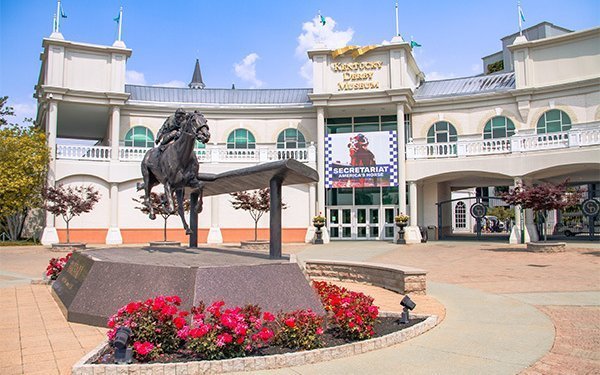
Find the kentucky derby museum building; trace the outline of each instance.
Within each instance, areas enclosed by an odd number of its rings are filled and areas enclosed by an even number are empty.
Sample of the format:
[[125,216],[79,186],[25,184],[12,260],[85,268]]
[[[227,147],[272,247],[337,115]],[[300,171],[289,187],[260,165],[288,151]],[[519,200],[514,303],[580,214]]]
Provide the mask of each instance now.
[[[311,219],[321,212],[326,218],[327,240],[357,239],[392,240],[397,233],[393,218],[401,212],[410,216],[405,238],[410,244],[421,241],[421,228],[436,228],[430,235],[446,236],[467,229],[472,232],[470,206],[477,201],[489,204],[490,187],[565,181],[588,187],[588,193],[596,197],[600,173],[600,28],[572,31],[545,22],[502,39],[502,51],[483,58],[483,71],[495,66],[495,73],[429,82],[414,59],[410,44],[397,37],[389,44],[331,50],[317,44],[308,54],[313,64],[314,88],[292,89],[224,89],[205,87],[198,63],[188,89],[125,85],[126,64],[132,53],[121,40],[109,47],[69,41],[57,32],[43,40],[40,77],[35,91],[38,102],[37,124],[45,128],[52,153],[50,184],[90,184],[100,191],[101,199],[92,211],[71,221],[71,239],[93,243],[141,243],[162,239],[162,219],[152,221],[138,209],[136,183],[141,181],[140,162],[166,118],[178,108],[201,111],[209,121],[211,142],[196,147],[201,172],[216,173],[292,157],[319,171],[319,183],[283,187],[283,242],[310,242],[314,235]],[[207,197],[199,221],[199,241],[210,243],[237,242],[253,238],[253,222],[246,212],[233,210],[230,195]],[[536,238],[532,214],[516,215],[510,238],[512,243]],[[48,245],[65,238],[64,222],[48,215],[41,242]],[[187,241],[180,222],[175,216],[169,220],[169,239]],[[259,221],[259,237],[268,238],[268,216]],[[73,140],[96,141],[84,145]]]

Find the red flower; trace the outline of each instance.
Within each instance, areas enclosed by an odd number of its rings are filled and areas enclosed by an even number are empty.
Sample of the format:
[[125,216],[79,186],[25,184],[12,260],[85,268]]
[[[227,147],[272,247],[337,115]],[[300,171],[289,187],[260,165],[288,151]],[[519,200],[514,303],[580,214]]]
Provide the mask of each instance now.
[[263,327],[261,331],[258,334],[259,337],[265,342],[267,342],[270,338],[274,336],[274,335],[273,331],[267,328]]
[[174,325],[179,329],[183,328],[185,326],[186,322],[186,321],[183,317],[177,316],[173,321]]
[[263,320],[270,322],[275,320],[275,316],[271,313],[267,311],[266,310],[263,314]]
[[296,324],[295,323],[295,319],[292,317],[291,317],[284,320],[285,325],[291,328],[294,328]]
[[134,350],[139,354],[143,356],[147,355],[149,353],[154,349],[154,345],[152,343],[148,342],[144,342],[142,343],[138,341],[136,341],[133,346],[134,346]]
[[140,308],[141,304],[140,302],[132,302],[128,304],[125,309],[128,314],[132,314],[138,310]]
[[225,346],[224,345],[232,342],[233,340],[233,336],[227,333],[224,333],[217,336],[217,340],[216,345],[219,347]]

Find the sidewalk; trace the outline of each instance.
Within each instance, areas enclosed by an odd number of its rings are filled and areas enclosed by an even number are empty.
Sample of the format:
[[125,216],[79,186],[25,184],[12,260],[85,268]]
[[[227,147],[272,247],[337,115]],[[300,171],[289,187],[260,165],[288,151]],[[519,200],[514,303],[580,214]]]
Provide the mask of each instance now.
[[[338,242],[325,245],[292,245],[284,247],[284,252],[295,253],[299,259],[343,259],[407,265],[428,270],[428,296],[414,296],[418,313],[434,313],[445,318],[439,326],[421,336],[396,346],[352,357],[316,364],[263,372],[269,374],[389,374],[406,373],[429,374],[559,374],[600,373],[600,279],[599,246],[595,244],[570,244],[567,252],[556,254],[536,254],[523,251],[523,247],[492,243],[430,242],[426,244],[401,246],[380,242]],[[46,285],[30,285],[30,280],[40,278],[50,258],[65,255],[37,247],[0,249],[0,304],[3,308],[3,318],[0,322],[0,374],[66,374],[77,360],[103,340],[105,330],[66,322]],[[400,295],[378,288],[355,284],[353,288],[372,295],[383,310],[399,310]]]

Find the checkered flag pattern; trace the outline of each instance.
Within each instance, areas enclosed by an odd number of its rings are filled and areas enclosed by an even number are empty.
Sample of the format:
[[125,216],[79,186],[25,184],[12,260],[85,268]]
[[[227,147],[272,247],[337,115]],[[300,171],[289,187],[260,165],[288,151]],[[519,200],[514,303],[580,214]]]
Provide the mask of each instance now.
[[327,135],[325,142],[325,187],[327,188],[331,188],[332,186],[332,150],[331,137]]
[[389,154],[391,163],[391,167],[390,186],[398,186],[399,182],[398,183],[399,178],[398,173],[398,148],[397,133],[394,131],[389,131],[388,137],[389,143]]

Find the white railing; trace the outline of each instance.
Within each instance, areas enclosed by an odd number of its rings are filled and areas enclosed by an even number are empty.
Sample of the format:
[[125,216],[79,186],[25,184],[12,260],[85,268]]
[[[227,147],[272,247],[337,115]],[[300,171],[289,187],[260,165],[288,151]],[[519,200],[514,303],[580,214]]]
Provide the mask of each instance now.
[[584,146],[600,145],[600,124],[595,123],[590,125],[575,125],[570,131],[544,134],[519,134],[508,138],[461,141],[446,143],[407,143],[406,148],[406,157],[411,160],[420,159],[448,158],[500,154],[520,153],[554,149],[583,147]]
[[66,145],[62,144],[56,146],[56,159],[79,160],[85,160],[106,161],[110,160],[111,152],[111,148],[108,146],[96,146],[74,145]]
[[[194,151],[200,163],[259,163],[271,161],[282,160],[291,158],[303,162],[316,162],[316,147],[312,144],[306,148],[290,149],[279,149],[272,146],[264,146],[253,149],[229,149],[224,146],[214,145],[196,149]],[[111,157],[111,146],[85,146],[57,145],[56,150],[57,159],[110,161]],[[139,147],[119,147],[118,155],[119,161],[128,162],[140,162],[146,153],[151,148]]]

